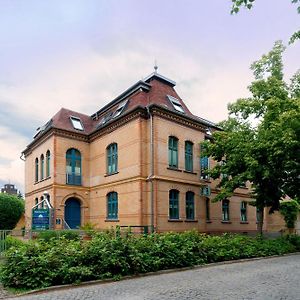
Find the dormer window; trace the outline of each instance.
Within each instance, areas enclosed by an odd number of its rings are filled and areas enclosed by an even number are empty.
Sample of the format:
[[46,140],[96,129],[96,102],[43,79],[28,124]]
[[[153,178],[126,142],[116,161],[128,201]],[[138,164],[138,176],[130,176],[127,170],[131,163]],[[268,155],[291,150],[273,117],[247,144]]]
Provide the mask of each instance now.
[[100,121],[99,124],[99,126],[104,125],[106,123],[112,118],[113,112],[110,112],[108,113],[104,116],[103,117]]
[[113,118],[115,118],[119,116],[119,114],[120,116],[125,107],[128,102],[128,100],[124,100],[126,101],[121,102],[117,108],[113,116]]
[[185,112],[183,108],[182,105],[178,99],[169,95],[167,95],[168,98],[171,103],[176,111],[178,111],[182,113],[186,113]]
[[84,130],[81,120],[79,118],[71,116],[70,119],[74,128],[74,129],[83,131]]

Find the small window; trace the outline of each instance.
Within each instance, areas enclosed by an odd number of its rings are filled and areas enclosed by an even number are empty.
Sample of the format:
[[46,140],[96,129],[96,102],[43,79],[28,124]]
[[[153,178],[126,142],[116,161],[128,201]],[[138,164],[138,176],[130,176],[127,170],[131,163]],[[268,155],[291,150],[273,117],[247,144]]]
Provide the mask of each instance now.
[[210,199],[208,198],[206,198],[206,203],[205,201],[206,205],[206,221],[210,221]]
[[169,193],[169,219],[179,219],[179,191],[175,190],[170,190]]
[[107,174],[113,174],[117,172],[118,170],[118,148],[116,143],[112,143],[114,144],[110,144],[107,148]]
[[178,168],[178,140],[176,137],[170,136],[169,138],[168,145],[168,149],[169,163],[169,167],[174,168]]
[[186,195],[186,219],[190,220],[194,220],[195,214],[194,194],[195,195],[193,192],[187,192]]
[[44,155],[42,154],[40,158],[40,163],[41,161],[40,168],[40,177],[42,181],[44,178]]
[[185,144],[185,170],[188,171],[192,172],[193,170],[193,143],[188,141],[186,141]]
[[46,178],[50,177],[50,152],[49,149],[46,153]]
[[35,182],[38,182],[39,178],[39,161],[37,157],[35,160]]
[[241,210],[240,208],[241,220],[243,222],[247,222],[247,202],[243,201],[242,203],[241,201]]
[[113,112],[108,112],[110,113],[105,114],[102,118],[99,123],[99,126],[101,126],[108,122],[110,119],[111,121],[112,115],[113,117]]
[[205,156],[202,155],[203,147],[201,144],[200,161],[200,178],[205,180],[209,180],[209,168],[210,170],[209,161],[209,157]]
[[118,194],[115,192],[109,192],[111,193],[107,194],[107,219],[113,219],[111,220],[118,219]]
[[222,220],[225,221],[229,221],[230,218],[229,213],[229,200],[223,200],[222,203]]
[[75,129],[83,131],[84,129],[80,119],[75,117],[70,117],[70,119],[74,128]]
[[119,116],[119,114],[120,116],[125,107],[128,102],[128,100],[124,100],[126,101],[121,102],[117,108],[113,116],[113,118],[115,118]]
[[167,96],[169,100],[172,104],[175,110],[176,110],[182,113],[186,113],[185,112],[179,100],[174,97],[173,97],[169,95],[167,95]]

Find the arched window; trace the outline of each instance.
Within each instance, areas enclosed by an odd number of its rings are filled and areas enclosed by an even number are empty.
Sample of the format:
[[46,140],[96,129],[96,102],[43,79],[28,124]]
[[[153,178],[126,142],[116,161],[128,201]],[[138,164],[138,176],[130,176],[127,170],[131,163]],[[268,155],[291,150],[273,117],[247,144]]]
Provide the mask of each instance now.
[[240,213],[241,221],[243,222],[247,222],[247,202],[243,201],[241,202]]
[[227,200],[223,200],[222,203],[222,221],[229,221],[230,217],[229,210],[229,200],[225,199]]
[[72,185],[81,185],[81,155],[79,151],[73,148],[70,148],[66,153],[66,183]]
[[169,191],[169,219],[179,219],[179,191],[173,189]]
[[174,168],[178,168],[178,140],[176,137],[172,136],[169,137],[168,145],[168,149],[169,163],[169,167]]
[[42,181],[44,178],[44,155],[42,154],[40,158],[41,165],[40,166],[40,177]]
[[50,152],[49,149],[46,153],[46,178],[50,177]]
[[107,194],[107,219],[114,219],[112,220],[118,219],[118,194],[115,192],[109,192],[111,193]]
[[35,209],[38,209],[38,206],[37,205],[39,201],[38,202],[38,198],[35,198],[35,205],[34,203]]
[[188,171],[192,172],[193,170],[193,143],[189,141],[186,141],[185,144],[185,170]]
[[195,216],[195,212],[194,197],[195,194],[194,193],[189,191],[189,192],[186,193],[186,219],[190,220],[194,220]]
[[38,182],[39,178],[39,161],[37,157],[35,160],[35,182]]
[[112,143],[114,144],[110,144],[107,148],[107,174],[112,174],[117,172],[118,166],[118,148],[116,143]]

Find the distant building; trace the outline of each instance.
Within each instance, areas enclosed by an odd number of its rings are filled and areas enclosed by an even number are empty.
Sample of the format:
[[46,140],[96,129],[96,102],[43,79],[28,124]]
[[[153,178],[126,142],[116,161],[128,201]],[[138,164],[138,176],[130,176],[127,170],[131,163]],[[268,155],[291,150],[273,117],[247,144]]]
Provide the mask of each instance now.
[[[38,130],[31,142],[23,152],[25,159],[25,196],[26,228],[31,227],[32,207],[43,207],[45,196],[54,209],[54,229],[77,228],[87,223],[95,224],[97,228],[103,229],[118,225],[123,226],[153,226],[158,232],[196,230],[209,233],[230,232],[252,233],[257,231],[256,208],[251,205],[251,184],[249,183],[236,189],[231,198],[215,203],[214,199],[218,192],[218,181],[209,177],[206,171],[217,163],[210,158],[203,156],[200,147],[200,142],[211,138],[211,133],[220,129],[216,124],[192,114],[184,102],[174,89],[175,82],[155,72],[146,78],[137,82],[112,101],[90,116],[63,108]],[[265,213],[264,231],[279,231],[284,225],[282,218]]]
[[1,188],[1,193],[5,193],[13,195],[18,195],[18,191],[13,184],[5,184],[3,188]]

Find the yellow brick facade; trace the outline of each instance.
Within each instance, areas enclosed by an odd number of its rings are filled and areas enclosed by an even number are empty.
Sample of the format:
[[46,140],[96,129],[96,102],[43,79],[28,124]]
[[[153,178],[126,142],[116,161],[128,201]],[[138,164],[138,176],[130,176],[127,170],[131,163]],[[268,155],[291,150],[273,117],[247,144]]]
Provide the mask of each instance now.
[[[91,222],[96,228],[103,229],[118,225],[123,226],[138,226],[153,225],[158,232],[196,230],[209,233],[232,232],[252,233],[257,230],[255,206],[247,205],[247,222],[241,222],[241,202],[245,200],[248,204],[252,199],[248,196],[249,188],[239,188],[230,200],[229,209],[230,219],[226,222],[222,222],[222,203],[212,203],[217,191],[216,186],[217,182],[213,181],[200,179],[200,142],[205,139],[205,127],[189,118],[171,113],[160,107],[153,107],[151,111],[151,115],[145,112],[128,114],[126,121],[113,122],[104,128],[94,132],[87,137],[83,135],[53,128],[34,141],[25,151],[26,227],[31,228],[31,210],[35,204],[36,198],[40,200],[47,193],[54,210],[54,229],[61,229],[65,227],[66,215],[66,201],[71,198],[76,199],[80,205],[80,226]],[[77,149],[81,155],[81,185],[66,184],[66,154],[68,149]],[[50,176],[35,183],[35,159],[45,154],[49,150],[51,154],[50,161]],[[168,140],[171,135],[178,139],[178,170],[169,169]],[[107,173],[107,147],[113,143],[117,144],[118,163],[117,172],[111,175]],[[170,220],[169,213],[169,192],[173,189],[179,191],[179,218],[175,220]],[[268,231],[279,231],[285,226],[279,215],[270,216],[266,213],[264,229]],[[117,193],[118,201],[118,217],[112,220],[108,218],[107,195],[112,192]],[[188,173],[185,169],[185,141],[193,142],[193,171]],[[186,192],[194,192],[194,219],[189,221],[186,217]],[[201,196],[200,189],[206,185],[210,186],[212,192],[209,198],[209,221],[207,217],[207,197]],[[214,166],[216,162],[210,161],[210,167]]]

